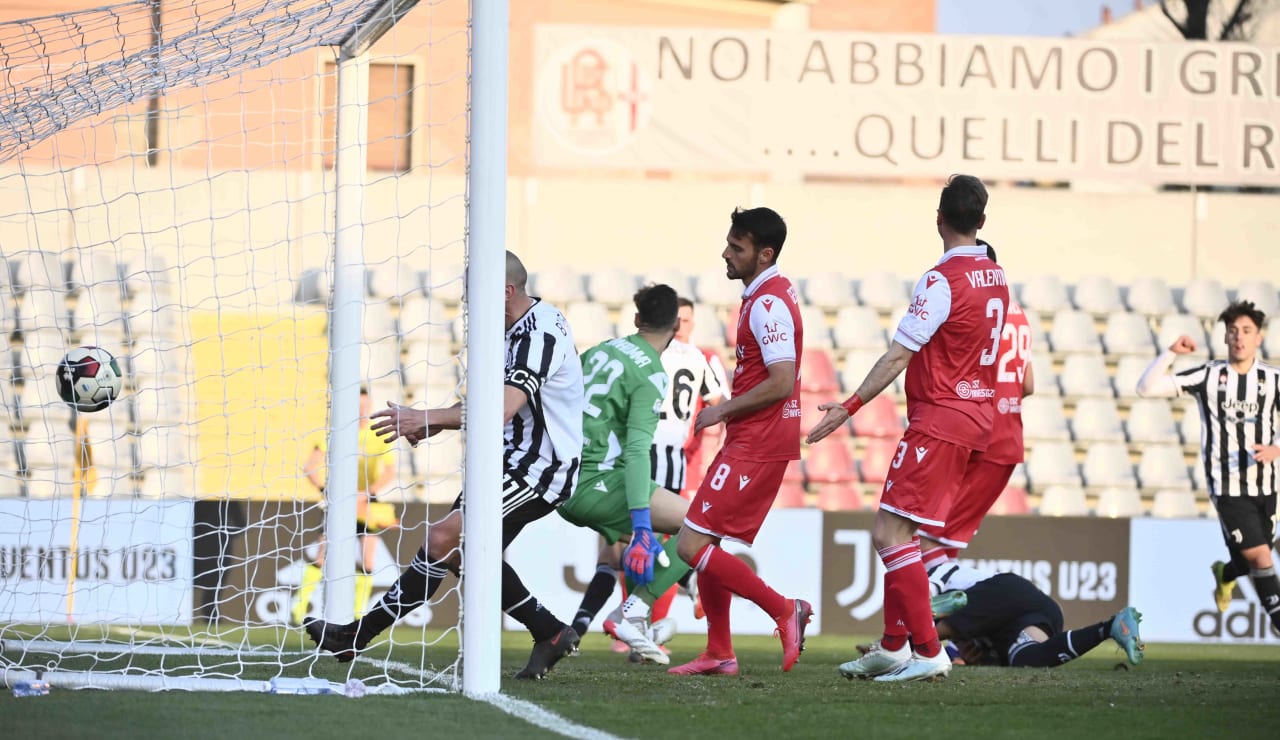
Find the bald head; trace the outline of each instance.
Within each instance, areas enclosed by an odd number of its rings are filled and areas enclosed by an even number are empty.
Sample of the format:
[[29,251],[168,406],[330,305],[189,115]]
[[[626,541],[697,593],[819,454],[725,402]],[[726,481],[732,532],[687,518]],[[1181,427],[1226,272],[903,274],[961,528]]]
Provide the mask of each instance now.
[[525,293],[528,277],[527,270],[521,261],[515,254],[510,251],[506,251],[506,283],[513,286],[521,293]]

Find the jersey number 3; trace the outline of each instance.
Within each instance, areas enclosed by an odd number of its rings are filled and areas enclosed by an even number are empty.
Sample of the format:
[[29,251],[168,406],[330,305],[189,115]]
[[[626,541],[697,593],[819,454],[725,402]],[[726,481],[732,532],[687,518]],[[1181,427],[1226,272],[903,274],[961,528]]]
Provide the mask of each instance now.
[[999,297],[992,297],[987,303],[985,313],[986,317],[995,319],[991,331],[992,344],[990,348],[983,351],[980,357],[980,366],[994,365],[997,357],[1004,320],[1004,303]]

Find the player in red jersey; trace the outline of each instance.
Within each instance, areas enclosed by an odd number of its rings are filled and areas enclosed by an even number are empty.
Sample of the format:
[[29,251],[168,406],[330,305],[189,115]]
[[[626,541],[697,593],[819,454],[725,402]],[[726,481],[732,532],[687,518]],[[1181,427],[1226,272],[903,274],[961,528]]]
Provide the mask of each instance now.
[[803,332],[796,292],[789,281],[779,273],[776,263],[787,234],[783,219],[769,208],[734,210],[724,252],[727,278],[742,281],[745,287],[740,313],[732,398],[702,410],[696,418],[695,431],[726,422],[725,442],[694,497],[679,535],[678,555],[698,571],[699,589],[708,624],[707,649],[697,659],[668,671],[676,675],[737,674],[738,667],[731,641],[730,606],[733,594],[753,601],[776,621],[783,649],[783,671],[792,669],[804,645],[804,629],[812,615],[811,604],[801,599],[787,599],[763,582],[746,563],[718,547],[723,538],[752,543],[775,498],[789,460],[799,459],[799,368],[803,344]]
[[[1034,393],[1034,375],[1030,356],[1031,332],[1025,313],[1017,303],[1010,299],[1007,309],[996,366],[995,411],[991,436],[986,450],[971,461],[943,526],[923,525],[920,529],[922,559],[926,570],[949,560],[956,560],[959,550],[968,547],[982,520],[1003,492],[1017,464],[1024,460],[1023,428],[1021,413],[1022,399]],[[996,263],[995,249],[979,239],[979,244],[986,247],[988,258]]]
[[822,404],[825,416],[810,432],[806,441],[813,444],[827,436],[907,369],[908,428],[890,465],[871,537],[886,568],[883,637],[868,654],[840,666],[841,675],[888,681],[920,680],[949,673],[951,664],[940,645],[929,605],[929,586],[915,531],[922,524],[941,526],[974,452],[985,450],[991,433],[998,351],[1009,294],[1003,271],[976,242],[976,231],[984,225],[987,190],[976,177],[955,174],[942,190],[936,224],[945,249],[942,259],[917,282],[910,308],[900,323],[890,348],[875,364],[853,396],[843,403]]

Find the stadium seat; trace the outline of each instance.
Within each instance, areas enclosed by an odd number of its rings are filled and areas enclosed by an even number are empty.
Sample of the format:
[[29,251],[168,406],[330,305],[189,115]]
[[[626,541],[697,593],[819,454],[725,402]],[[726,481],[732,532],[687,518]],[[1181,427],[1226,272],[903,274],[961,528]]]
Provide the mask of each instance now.
[[1042,396],[1037,394],[1023,399],[1022,410],[1023,430],[1024,438],[1028,441],[1068,441],[1071,436],[1061,399],[1055,395]]
[[[877,360],[884,354],[884,350],[855,350],[847,353],[844,357],[840,374],[842,385],[850,394],[857,389]],[[904,381],[905,373],[901,373],[894,381],[891,387],[892,391],[886,389],[885,394],[890,392],[901,395]]]
[[363,321],[362,339],[367,342],[372,342],[397,337],[398,333],[395,319],[388,301],[384,299],[369,299],[365,301]]
[[833,331],[835,346],[844,349],[868,349],[883,352],[888,346],[877,312],[870,307],[848,305],[838,308]]
[[[136,437],[136,450],[139,467],[145,469],[162,469],[186,466],[192,459],[192,440],[183,426],[163,426],[144,429]],[[185,495],[191,495],[189,490]]]
[[1149,316],[1155,316],[1176,312],[1177,308],[1174,302],[1172,292],[1167,284],[1163,279],[1154,277],[1136,278],[1129,286],[1127,296],[1127,305],[1131,311]]
[[[0,499],[9,499],[21,497],[23,482],[12,463],[13,455],[12,450],[6,450],[5,464],[0,465]],[[4,265],[0,265],[1,270]]]
[[156,337],[142,337],[135,340],[129,355],[117,358],[123,363],[122,370],[139,385],[175,384],[188,382],[192,375],[192,364],[190,347],[176,340]]
[[1183,289],[1182,302],[1182,308],[1187,314],[1204,319],[1214,319],[1226,308],[1228,301],[1226,292],[1222,285],[1216,280],[1201,278],[1192,278]]
[[39,287],[34,287],[27,290],[18,304],[18,324],[23,332],[48,331],[66,331],[70,329],[70,315],[65,291]]
[[419,342],[408,346],[402,362],[405,384],[411,388],[433,385],[442,386],[446,385],[453,386],[457,381],[457,356],[447,344],[440,342]]
[[1097,516],[1111,518],[1135,518],[1143,515],[1143,506],[1139,492],[1135,488],[1117,487],[1111,487],[1102,490],[1099,494],[1096,510]]
[[1137,444],[1151,443],[1175,444],[1180,440],[1169,402],[1164,399],[1137,399],[1131,406],[1126,427],[1130,441]]
[[1122,399],[1137,399],[1137,384],[1143,373],[1156,355],[1152,354],[1146,357],[1135,355],[1121,356],[1118,361],[1113,382],[1115,391],[1117,396]]
[[827,271],[808,278],[804,282],[804,296],[807,303],[826,309],[835,310],[853,303],[854,299],[853,285],[849,278],[839,271]]
[[803,327],[803,340],[805,349],[811,348],[819,348],[830,349],[833,345],[831,332],[827,324],[824,311],[820,307],[803,304],[800,308],[800,316]]
[[569,324],[576,343],[580,351],[584,350],[606,340],[614,338],[612,325],[609,320],[606,307],[598,303],[575,302],[568,305],[564,312],[565,317]]
[[1181,447],[1165,444],[1155,444],[1144,447],[1138,467],[1139,482],[1144,489],[1168,489],[1179,488],[1192,489],[1192,483]]
[[1007,486],[992,507],[989,513],[996,515],[1026,515],[1031,513],[1031,508],[1027,491],[1023,487]]
[[1241,282],[1236,291],[1236,300],[1253,302],[1256,308],[1262,311],[1268,316],[1274,316],[1280,307],[1280,302],[1275,285],[1268,280],[1256,279],[1249,279]]
[[859,511],[865,508],[859,484],[855,483],[837,483],[817,486],[817,507],[825,511]]
[[724,334],[726,346],[730,348],[736,347],[738,340],[739,331],[742,329],[743,323],[741,316],[741,304],[736,304],[727,308],[726,313],[726,318],[724,322]]
[[1160,490],[1154,494],[1151,512],[1152,516],[1158,518],[1197,518],[1199,514],[1194,492],[1186,490]]
[[1080,442],[1123,442],[1125,438],[1124,428],[1114,400],[1109,398],[1082,398],[1077,403],[1071,426],[1074,439]]
[[69,343],[64,333],[57,330],[47,329],[39,331],[23,333],[23,344],[17,353],[23,377],[28,380],[28,386],[33,385],[29,382],[34,379],[41,383],[48,378],[49,384],[36,387],[42,396],[53,397],[53,379],[56,369],[66,352]]
[[1060,384],[1064,395],[1070,397],[1113,397],[1112,387],[1103,359],[1100,355],[1074,354],[1065,357],[1062,373],[1060,377]]
[[531,276],[530,294],[541,298],[562,309],[571,303],[588,301],[588,296],[585,289],[585,277],[573,268],[562,267],[543,270]]
[[1136,313],[1118,312],[1109,315],[1103,337],[1106,353],[1110,355],[1138,355],[1149,358],[1154,356],[1154,337],[1147,317]]
[[1179,434],[1184,445],[1197,447],[1201,444],[1202,430],[1202,420],[1198,409],[1194,408],[1189,408],[1184,413],[1181,420],[1178,424]]
[[1123,310],[1120,292],[1111,279],[1105,276],[1089,275],[1083,277],[1076,282],[1073,293],[1073,303],[1078,310],[1094,314],[1106,314]]
[[1056,353],[1096,353],[1101,354],[1103,349],[1091,314],[1082,311],[1064,310],[1055,314],[1050,332],[1051,350]]
[[1025,462],[1021,462],[1014,466],[1010,479],[1006,485],[1019,488],[1026,489],[1029,487],[1029,480],[1027,475]]
[[1023,312],[1031,332],[1032,343],[1031,348],[1033,353],[1039,353],[1047,355],[1050,348],[1048,334],[1044,328],[1043,321],[1038,313],[1033,311]]
[[45,288],[64,292],[67,286],[64,268],[57,255],[53,253],[36,249],[12,252],[5,257],[13,273],[13,288],[18,291],[24,291],[33,288]]
[[461,432],[443,432],[428,440],[426,444],[420,444],[410,450],[415,474],[428,483],[461,474],[464,457]]
[[185,385],[140,386],[128,396],[134,402],[134,410],[139,428],[145,428],[155,425],[165,425],[191,423],[193,403],[191,386]]
[[800,385],[802,393],[809,392],[820,392],[833,393],[839,391],[840,385],[836,369],[830,353],[822,349],[805,347],[801,359],[801,372]]
[[1089,510],[1084,490],[1076,486],[1050,486],[1042,492],[1039,513],[1046,516],[1088,516]]
[[794,481],[784,480],[779,486],[778,490],[773,503],[773,508],[803,508],[807,505],[806,500],[806,493],[802,484]]
[[[407,345],[422,342],[452,342],[454,338],[451,323],[446,309],[441,301],[414,295],[405,297],[400,306],[396,327],[403,343]],[[460,341],[463,337],[460,333],[457,337]]]
[[[823,403],[840,400],[834,392],[822,392],[806,393],[802,391],[800,398],[801,412],[800,420],[801,434],[804,435],[824,417],[826,412],[819,410],[819,406]],[[829,436],[833,439],[840,439],[848,437],[850,433],[848,422],[835,429]]]
[[1033,351],[1031,362],[1034,367],[1033,373],[1034,379],[1034,396],[1059,396],[1063,393],[1058,372],[1054,367],[1048,352],[1046,351],[1038,355]]
[[1066,287],[1056,275],[1041,275],[1031,277],[1022,286],[1018,294],[1018,302],[1025,309],[1043,314],[1051,314],[1070,308],[1070,304]]
[[1083,472],[1086,485],[1090,487],[1137,487],[1137,482],[1126,445],[1119,443],[1102,442],[1092,444],[1088,447],[1083,465]]
[[1207,479],[1207,475],[1202,461],[1198,458],[1190,467],[1193,489],[1198,492],[1203,492],[1207,493],[1209,489]]
[[128,310],[128,326],[131,337],[179,338],[189,335],[182,327],[185,322],[185,310],[174,295],[162,290],[135,294]]
[[901,277],[891,272],[877,271],[866,273],[858,283],[856,292],[859,304],[874,308],[883,313],[895,312],[904,310],[910,302],[911,291]]
[[656,284],[666,284],[675,289],[679,297],[694,300],[695,293],[692,289],[692,282],[689,276],[678,269],[662,267],[647,268],[639,277],[637,282],[641,285]]
[[700,303],[694,307],[694,328],[690,339],[693,344],[701,348],[716,349],[726,346],[725,326],[719,317],[717,310],[713,306]]
[[[1264,356],[1273,362],[1280,360],[1280,331],[1269,331],[1264,335],[1263,348]],[[1270,317],[1268,317],[1268,324],[1270,324]]]
[[[449,305],[457,305],[461,303],[465,287],[465,273],[461,266],[453,266],[437,265],[431,270],[423,274],[423,279],[427,298],[437,300]],[[555,305],[562,308],[563,302]]]
[[1189,357],[1206,358],[1218,351],[1211,347],[1203,322],[1197,316],[1186,314],[1167,314],[1161,319],[1157,337],[1157,346],[1160,351],[1168,349],[1179,336],[1184,335],[1190,336],[1196,342],[1197,348]]
[[632,313],[634,309],[633,298],[638,286],[637,277],[628,270],[618,267],[593,270],[587,276],[587,286],[591,301],[615,307],[622,307],[625,313]]
[[93,287],[105,288],[109,286],[114,287],[121,293],[124,288],[121,267],[112,252],[99,249],[91,248],[76,251],[68,262],[68,272],[67,289],[74,293]]
[[896,403],[889,395],[882,393],[863,406],[851,420],[854,433],[859,437],[882,437],[896,439],[900,438],[905,428],[904,422],[899,414]]
[[848,483],[857,479],[854,461],[845,442],[839,440],[825,441],[808,448],[804,464],[805,476],[810,486],[829,483]]
[[1072,444],[1066,442],[1040,442],[1031,447],[1025,465],[1026,473],[1033,488],[1040,489],[1054,485],[1081,485],[1081,479]]
[[711,270],[699,274],[696,280],[697,303],[713,307],[727,307],[741,305],[743,288],[741,282],[729,280],[726,276],[724,266]]
[[883,483],[890,469],[890,465],[897,453],[899,440],[888,438],[872,438],[865,441],[865,446],[859,462],[859,476],[862,481],[875,484]]
[[425,297],[424,272],[410,265],[408,261],[393,257],[387,261],[369,266],[367,273],[367,292],[370,297],[400,301],[410,297]]
[[400,341],[392,334],[390,337],[377,341],[367,341],[361,345],[361,357],[360,376],[362,383],[368,384],[400,378]]

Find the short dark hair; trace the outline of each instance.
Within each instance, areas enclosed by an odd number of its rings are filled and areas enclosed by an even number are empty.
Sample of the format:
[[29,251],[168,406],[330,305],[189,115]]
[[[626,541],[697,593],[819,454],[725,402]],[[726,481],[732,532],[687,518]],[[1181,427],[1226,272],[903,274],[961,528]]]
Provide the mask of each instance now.
[[988,200],[987,190],[979,178],[968,175],[953,175],[942,190],[938,209],[944,222],[958,233],[967,234],[975,232],[982,221]]
[[643,287],[634,294],[633,298],[639,317],[641,328],[652,330],[667,330],[675,326],[678,318],[678,298],[674,288],[664,284],[650,285]]
[[737,207],[731,215],[731,234],[736,237],[749,236],[757,249],[769,247],[774,249],[774,260],[776,261],[782,250],[787,234],[786,224],[778,213],[766,207],[759,207],[745,210]]
[[694,308],[694,303],[691,299],[681,296],[677,298],[678,308]]
[[1236,320],[1242,317],[1249,317],[1259,330],[1265,327],[1266,316],[1264,312],[1257,308],[1253,302],[1245,300],[1231,302],[1218,318],[1226,327],[1230,327]]
[[977,245],[986,247],[986,252],[987,258],[993,262],[998,262],[997,254],[993,246],[984,240],[980,238],[977,241]]

